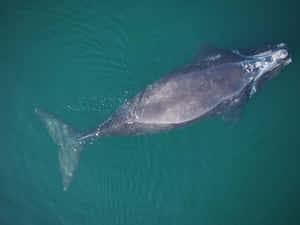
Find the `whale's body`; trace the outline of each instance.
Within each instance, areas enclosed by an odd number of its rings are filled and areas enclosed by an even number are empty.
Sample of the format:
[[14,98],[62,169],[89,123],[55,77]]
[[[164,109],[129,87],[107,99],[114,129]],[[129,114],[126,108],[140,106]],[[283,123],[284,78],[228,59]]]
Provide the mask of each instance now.
[[36,109],[36,112],[41,118],[55,142],[60,146],[59,157],[60,165],[63,178],[63,184],[65,190],[69,187],[78,164],[83,146],[91,140],[105,136],[123,136],[147,134],[178,128],[194,122],[218,115],[223,115],[240,110],[255,92],[268,80],[277,74],[283,67],[292,62],[285,44],[266,46],[259,48],[236,50],[223,50],[209,47],[192,62],[182,68],[163,77],[147,87],[133,98],[120,107],[110,118],[96,128],[81,134],[54,115],[42,109]]

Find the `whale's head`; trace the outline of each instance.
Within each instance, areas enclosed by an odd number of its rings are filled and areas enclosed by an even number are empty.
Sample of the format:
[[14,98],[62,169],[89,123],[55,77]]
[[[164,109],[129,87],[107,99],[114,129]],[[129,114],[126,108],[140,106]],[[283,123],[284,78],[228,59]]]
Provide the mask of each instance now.
[[277,45],[270,45],[259,48],[248,49],[240,50],[233,50],[233,53],[237,54],[245,58],[245,60],[242,65],[244,70],[248,73],[250,81],[252,82],[251,95],[255,93],[262,85],[275,76],[287,65],[292,62],[290,54],[286,44],[282,43]]

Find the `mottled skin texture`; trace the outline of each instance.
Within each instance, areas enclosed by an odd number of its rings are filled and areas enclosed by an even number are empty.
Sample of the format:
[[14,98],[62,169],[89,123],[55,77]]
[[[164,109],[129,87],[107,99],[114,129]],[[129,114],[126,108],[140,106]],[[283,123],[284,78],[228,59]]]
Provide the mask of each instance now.
[[38,108],[34,110],[43,122],[52,138],[60,148],[59,153],[59,161],[64,189],[67,190],[71,183],[78,165],[83,147],[90,141],[105,136],[115,136],[138,135],[174,129],[214,116],[238,111],[262,85],[276,75],[285,66],[291,62],[286,45],[281,44],[273,46],[266,46],[259,48],[236,50],[222,50],[211,47],[207,48],[190,63],[160,79],[147,87],[126,103],[113,115],[95,129],[84,133],[78,131],[52,113]]

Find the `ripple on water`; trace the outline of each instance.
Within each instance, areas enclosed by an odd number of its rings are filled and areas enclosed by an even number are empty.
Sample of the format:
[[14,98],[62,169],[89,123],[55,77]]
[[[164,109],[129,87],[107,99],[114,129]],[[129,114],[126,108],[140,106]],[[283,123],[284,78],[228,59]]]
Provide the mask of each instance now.
[[94,71],[106,72],[122,74],[130,72],[128,65],[128,57],[129,39],[125,21],[126,19],[122,13],[113,13],[109,15],[102,14],[89,5],[81,7],[69,5],[63,7],[60,5],[51,4],[47,7],[42,7],[42,10],[32,6],[25,6],[17,8],[14,12],[18,18],[23,19],[28,23],[35,23],[29,28],[33,30],[29,32],[33,42],[40,49],[44,49],[48,51],[56,52],[57,56],[63,55],[65,59],[65,63],[80,64],[84,65]]
[[65,105],[65,108],[70,111],[75,112],[98,112],[102,114],[109,114],[109,116],[117,110],[120,106],[121,105],[125,104],[128,99],[128,91],[124,91],[122,95],[119,97],[108,97],[94,96],[90,96],[82,97],[84,96],[78,97],[75,101],[75,102]]

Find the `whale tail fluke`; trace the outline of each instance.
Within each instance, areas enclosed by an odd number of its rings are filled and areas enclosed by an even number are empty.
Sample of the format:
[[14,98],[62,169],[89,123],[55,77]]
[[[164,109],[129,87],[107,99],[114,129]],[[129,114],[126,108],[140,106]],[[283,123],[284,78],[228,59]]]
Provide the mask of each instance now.
[[81,153],[85,143],[79,140],[80,132],[76,130],[68,124],[63,121],[53,114],[42,109],[36,108],[35,112],[43,122],[49,134],[57,145],[59,146],[59,153],[58,151],[60,168],[62,175],[62,179],[64,190],[68,189],[71,183],[79,163],[81,157]]

